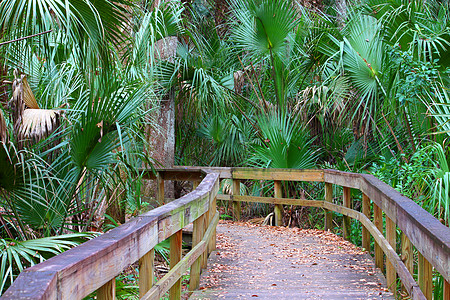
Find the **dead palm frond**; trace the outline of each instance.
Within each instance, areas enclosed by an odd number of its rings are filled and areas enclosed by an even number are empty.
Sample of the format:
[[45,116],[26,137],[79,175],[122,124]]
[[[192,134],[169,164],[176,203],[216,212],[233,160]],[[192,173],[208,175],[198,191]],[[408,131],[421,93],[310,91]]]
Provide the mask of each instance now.
[[7,141],[7,136],[8,138],[7,131],[7,127],[5,119],[3,113],[2,109],[0,107],[0,142],[6,143]]
[[19,147],[26,140],[37,142],[49,136],[54,130],[60,126],[60,117],[63,111],[57,110],[40,109],[35,97],[30,87],[24,74],[19,75],[18,69],[14,71],[15,79],[13,83],[13,97],[9,105],[12,111],[12,115],[14,126],[14,132],[19,143]]

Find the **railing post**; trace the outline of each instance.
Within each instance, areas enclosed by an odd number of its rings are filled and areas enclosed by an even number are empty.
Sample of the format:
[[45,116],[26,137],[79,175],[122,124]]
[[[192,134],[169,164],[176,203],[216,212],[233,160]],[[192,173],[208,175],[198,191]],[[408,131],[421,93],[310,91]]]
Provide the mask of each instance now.
[[[374,203],[373,205],[374,211],[374,223],[377,228],[380,232],[382,235],[383,233],[383,225],[382,212],[381,208]],[[381,247],[375,242],[375,261],[376,267],[381,268],[379,269],[383,272],[384,270],[384,254]]]
[[97,299],[100,300],[115,300],[116,290],[115,284],[116,284],[115,278],[113,278],[113,279],[104,284],[104,285],[97,290]]
[[[193,291],[198,288],[200,280],[201,266],[202,260],[202,256],[199,256],[192,265],[190,271],[190,278],[189,291]],[[193,222],[193,230],[192,243],[192,247],[194,247],[202,240],[203,234],[203,226],[204,220],[203,222],[204,215],[202,215]]]
[[[414,268],[414,260],[411,243],[409,239],[403,231],[401,234],[401,259],[407,268],[410,274],[413,274]],[[403,290],[405,290],[404,287],[403,285]]]
[[[275,204],[274,212],[275,216],[275,226],[281,226],[283,225],[282,221],[283,213],[283,205],[281,204]],[[274,183],[274,194],[275,198],[282,198],[282,185],[281,181],[277,180],[275,180]]]
[[[363,192],[362,199],[362,211],[365,216],[370,219],[371,218],[370,207],[370,201],[369,197],[365,194]],[[363,226],[362,231],[362,247],[365,249],[370,253],[370,234],[368,230]]]
[[[236,221],[240,219],[241,209],[241,203],[238,201],[233,201],[233,217]],[[239,195],[240,195],[240,180],[238,179],[232,179],[232,193],[234,196]]]
[[193,190],[195,190],[201,182],[201,181],[196,180],[194,181],[193,182]]
[[[216,228],[214,228],[213,235],[212,233],[211,239],[208,244],[208,254],[209,254],[216,249]],[[216,205],[217,199],[215,196],[214,198],[210,205],[210,219],[209,223],[211,223],[216,213],[217,203]]]
[[[396,281],[397,275],[394,267],[391,262],[387,258],[386,261],[386,278],[388,287],[394,295],[395,298],[396,294],[396,289],[397,291]],[[396,250],[396,225],[387,215],[386,218],[386,238],[389,243],[394,250]]]
[[[348,187],[343,187],[343,203],[344,207],[348,208],[352,208],[351,189]],[[343,235],[346,240],[349,240],[351,231],[350,227],[351,223],[351,218],[347,216],[343,216]]]
[[[181,259],[182,253],[182,230],[180,230],[173,234],[170,238],[170,266],[171,270]],[[169,299],[172,300],[179,300],[181,297],[181,279],[180,279],[170,288],[169,293]]]
[[[205,234],[207,229],[209,226],[210,215],[210,211],[208,210],[203,216],[202,236],[202,240]],[[206,269],[207,268],[208,250],[207,248],[204,253],[200,256],[201,258],[201,267],[202,269]]]
[[153,285],[154,273],[154,261],[155,251],[156,250],[152,249],[142,257],[139,260],[139,296],[142,297],[148,292]]
[[432,265],[427,261],[423,255],[419,252],[418,255],[418,280],[419,286],[425,296],[428,300],[432,300]]
[[162,204],[166,203],[164,201],[164,180],[160,172],[157,172],[156,180],[157,182],[156,201],[157,199],[158,203]]
[[[325,183],[325,201],[330,203],[332,202],[333,194],[332,184],[330,183]],[[325,210],[325,222],[324,230],[331,230],[332,228],[332,212],[326,209]]]

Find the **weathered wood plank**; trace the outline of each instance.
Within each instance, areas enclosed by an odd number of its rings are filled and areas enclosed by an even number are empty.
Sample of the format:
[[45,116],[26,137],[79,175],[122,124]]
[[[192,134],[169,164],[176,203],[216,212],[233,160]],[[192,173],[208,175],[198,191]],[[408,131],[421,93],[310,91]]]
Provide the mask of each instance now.
[[[382,211],[380,207],[376,204],[374,202],[373,206],[374,214],[374,223],[379,232],[383,233],[383,226]],[[383,252],[381,246],[383,246],[376,243],[375,244],[375,261],[376,267],[380,268],[383,272],[384,270],[384,257]]]
[[[396,280],[397,278],[395,269],[392,264],[388,259],[386,262],[386,278],[388,287],[394,295],[395,297],[396,295],[397,288],[396,284]],[[386,217],[386,238],[389,243],[394,250],[396,249],[396,228],[395,223],[390,220],[390,218]]]
[[[193,291],[198,288],[200,282],[201,264],[201,259],[199,256],[199,258],[195,260],[191,267],[190,274],[190,278],[189,291]],[[203,221],[204,215],[194,221],[193,226],[192,246],[194,247],[199,244],[202,238],[202,231]]]
[[[370,206],[370,200],[368,196],[363,193],[362,198],[362,213],[369,219],[371,219]],[[368,231],[364,226],[362,229],[362,247],[368,251],[370,252],[370,235]]]
[[165,181],[162,177],[162,173],[158,172],[157,174],[156,183],[157,190],[156,191],[156,200],[161,204],[165,204],[165,200],[164,187],[165,189],[164,181]]
[[[234,220],[238,220],[240,219],[241,209],[241,203],[239,202],[233,201],[233,218]],[[236,179],[233,179],[232,182],[232,193],[233,197],[236,196],[240,195],[240,180]]]
[[[325,202],[332,203],[333,195],[333,188],[331,183],[325,183]],[[324,229],[327,230],[332,230],[332,212],[328,210],[325,211]]]
[[404,232],[402,232],[401,235],[401,258],[403,262],[407,268],[410,273],[413,274],[414,270],[414,262],[413,251],[412,246],[410,241]]
[[[170,269],[174,269],[176,265],[180,262],[182,255],[182,230],[180,230],[170,237]],[[181,273],[179,277],[173,284],[169,291],[169,300],[177,300],[181,298]]]
[[[276,204],[293,205],[313,207],[323,207],[323,201],[319,200],[309,200],[303,199],[283,198],[264,197],[254,196],[235,196],[231,196],[222,198],[222,200],[229,200],[243,202],[248,202],[265,203]],[[217,195],[220,196],[225,196],[223,195]]]
[[114,277],[113,279],[109,281],[100,288],[97,292],[97,299],[100,300],[115,300],[116,290],[116,281]]
[[[348,187],[344,187],[343,190],[343,203],[344,207],[348,208],[352,208],[351,191],[352,190]],[[347,216],[343,216],[343,237],[348,240],[349,240],[350,235],[351,231],[350,227],[351,223],[351,219]]]
[[266,169],[244,168],[232,168],[231,173],[233,179],[242,179],[265,180],[295,181],[307,181],[324,182],[324,174],[322,170],[310,170],[288,169]]
[[360,189],[360,183],[361,179],[360,174],[357,174],[353,173],[326,169],[328,170],[323,170],[324,174],[324,181],[328,183],[334,184],[340,186],[357,189]]
[[432,300],[432,292],[433,288],[432,277],[433,279],[432,270],[432,266],[420,252],[418,254],[418,281],[420,288],[428,300]]
[[139,296],[141,297],[147,293],[153,285],[154,275],[154,262],[155,250],[153,249],[149,251],[149,252],[139,259]]
[[[283,216],[283,205],[281,204],[276,204],[274,208],[275,220],[275,226],[282,226],[283,224],[282,220]],[[282,188],[282,182],[278,180],[275,180],[274,183],[274,197],[277,198],[281,198],[283,197]]]

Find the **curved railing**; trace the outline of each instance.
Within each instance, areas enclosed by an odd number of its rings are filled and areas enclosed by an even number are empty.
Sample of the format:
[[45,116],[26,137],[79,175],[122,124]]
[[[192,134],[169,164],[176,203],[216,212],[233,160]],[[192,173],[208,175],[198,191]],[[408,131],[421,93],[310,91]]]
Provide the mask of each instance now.
[[[97,290],[97,299],[115,299],[115,277],[133,263],[139,261],[139,287],[141,299],[159,299],[170,289],[170,299],[179,299],[181,291],[180,278],[190,266],[191,289],[198,285],[201,266],[205,268],[207,255],[215,248],[215,228],[219,218],[215,205],[216,197],[219,187],[218,174],[204,174],[200,170],[192,180],[197,183],[202,180],[194,191],[174,201],[145,213],[106,233],[81,245],[25,270],[21,273],[10,288],[6,291],[1,299],[81,299]],[[154,248],[156,244],[170,237],[170,259],[171,271],[153,285],[153,270]],[[182,228],[193,222],[193,249],[181,259]],[[182,177],[183,172],[176,171],[176,176],[189,179],[189,175]],[[148,172],[147,177],[153,179],[152,174]]]
[[[234,215],[239,219],[241,202],[258,202],[275,204],[275,220],[280,223],[283,204],[319,207],[325,209],[325,229],[332,229],[332,211],[343,215],[344,238],[349,235],[349,218],[359,220],[363,226],[362,246],[369,250],[371,237],[375,240],[375,262],[378,267],[385,270],[388,285],[395,294],[397,276],[401,281],[404,289],[412,299],[430,299],[433,287],[432,276],[433,268],[445,278],[444,299],[450,299],[450,230],[413,201],[371,175],[350,173],[333,170],[314,170],[178,167],[177,168],[157,171],[157,176],[147,173],[148,178],[157,180],[157,198],[164,200],[164,180],[193,181],[195,185],[202,180],[199,186],[190,194],[144,214],[109,232],[80,246],[23,271],[1,299],[79,299],[98,289],[97,299],[113,299],[115,277],[130,264],[139,260],[140,273],[139,282],[141,299],[157,299],[170,289],[170,299],[178,299],[180,295],[180,277],[191,265],[191,278],[190,289],[197,287],[201,268],[206,265],[206,256],[214,247],[214,233],[218,218],[214,199],[233,201]],[[325,188],[324,199],[314,200],[282,198],[282,181],[324,182]],[[159,242],[171,237],[171,271],[153,285],[153,248]],[[274,181],[274,197],[258,197],[239,194],[240,180]],[[193,248],[181,261],[181,228],[194,221]],[[218,195],[219,179],[232,179],[232,195]],[[351,188],[362,191],[362,211],[352,209]],[[333,203],[333,185],[343,186],[343,206]],[[397,251],[397,230],[401,230],[401,245]],[[418,250],[418,260],[414,260],[413,247]],[[419,269],[415,275],[415,263]],[[418,283],[414,278],[417,274]]]

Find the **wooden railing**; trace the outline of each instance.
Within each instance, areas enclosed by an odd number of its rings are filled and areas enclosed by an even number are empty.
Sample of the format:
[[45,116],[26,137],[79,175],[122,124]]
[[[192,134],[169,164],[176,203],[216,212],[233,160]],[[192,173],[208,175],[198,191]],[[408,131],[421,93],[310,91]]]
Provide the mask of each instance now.
[[[402,195],[394,189],[371,175],[350,173],[333,170],[255,169],[245,168],[204,168],[211,172],[220,174],[220,179],[232,179],[232,195],[218,195],[218,200],[226,200],[233,201],[234,218],[239,219],[240,213],[240,202],[251,202],[270,203],[275,205],[275,222],[280,225],[281,221],[282,204],[325,208],[325,229],[332,229],[332,211],[343,215],[343,229],[344,237],[349,237],[349,218],[357,220],[363,225],[362,236],[362,247],[369,250],[371,236],[375,242],[375,265],[385,272],[387,283],[392,292],[397,293],[397,274],[401,281],[403,288],[412,299],[432,299],[433,281],[432,272],[433,268],[445,278],[443,299],[450,300],[450,228],[445,226],[413,201]],[[324,182],[325,191],[323,200],[314,200],[282,198],[282,181]],[[266,180],[274,182],[274,197],[261,197],[240,195],[240,184],[241,180]],[[351,189],[356,189],[362,192],[362,211],[352,210]],[[343,186],[343,205],[333,204],[333,185]],[[401,245],[397,248],[397,230],[401,231],[400,235]],[[195,171],[196,167],[179,167],[185,170]],[[414,259],[413,246],[418,252],[418,260]],[[417,275],[418,283],[413,278]],[[413,265],[417,266],[417,274]]]
[[[94,239],[23,271],[0,299],[81,299],[97,290],[97,299],[115,299],[115,277],[132,264],[139,261],[139,292],[141,299],[160,299],[169,290],[170,299],[181,299],[181,276],[190,268],[190,290],[196,289],[199,283],[200,270],[206,266],[207,255],[215,248],[215,230],[219,217],[216,211],[216,198],[219,187],[219,174],[206,174],[202,171],[190,172],[177,171],[172,173],[168,172],[160,172],[156,178],[159,184],[159,195],[164,195],[162,175],[167,179],[193,180],[196,189],[183,197],[143,214],[116,228]],[[154,246],[170,237],[170,271],[157,282],[153,284]],[[193,248],[182,258],[182,228],[193,222]],[[150,171],[146,176],[150,179],[156,179]]]
[[[240,217],[240,202],[258,202],[275,204],[275,221],[281,224],[282,204],[325,208],[325,229],[332,229],[333,211],[342,214],[344,236],[349,237],[349,218],[357,220],[363,225],[362,246],[370,250],[371,237],[375,242],[375,265],[385,271],[388,285],[395,294],[397,275],[401,281],[404,289],[412,299],[432,299],[432,272],[433,268],[445,278],[444,299],[450,299],[450,230],[414,202],[371,175],[350,173],[332,170],[295,170],[232,168],[179,167],[175,169],[158,171],[155,177],[149,172],[146,177],[157,181],[157,199],[164,200],[164,180],[193,181],[195,186],[201,181],[200,185],[190,194],[144,214],[97,238],[22,272],[12,286],[7,291],[1,299],[79,299],[97,290],[97,299],[113,299],[115,277],[133,262],[139,261],[139,286],[142,299],[158,299],[170,289],[170,299],[180,299],[180,277],[191,265],[190,290],[198,286],[200,269],[206,265],[206,255],[215,248],[215,229],[218,219],[215,204],[216,199],[233,201],[235,219]],[[324,199],[314,200],[282,198],[282,181],[324,182]],[[171,271],[154,285],[153,283],[153,247],[170,236],[171,253]],[[274,197],[260,197],[240,195],[240,184],[242,180],[274,181]],[[193,248],[181,261],[181,228],[194,222]],[[232,179],[232,195],[218,195],[219,179]],[[362,210],[358,211],[352,209],[351,189],[362,191]],[[333,185],[343,187],[343,205],[333,203]],[[401,246],[397,247],[397,231],[401,230]],[[418,252],[418,260],[414,259],[414,247]],[[416,275],[414,265],[418,266]],[[418,283],[413,278],[417,275]]]

